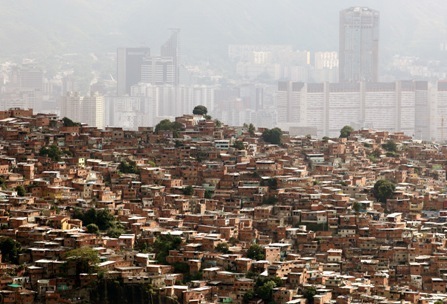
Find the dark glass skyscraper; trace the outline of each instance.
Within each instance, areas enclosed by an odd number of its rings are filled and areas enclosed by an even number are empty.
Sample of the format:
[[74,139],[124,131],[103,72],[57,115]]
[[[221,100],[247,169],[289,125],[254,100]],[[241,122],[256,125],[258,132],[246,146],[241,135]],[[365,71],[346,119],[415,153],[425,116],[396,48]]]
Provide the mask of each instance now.
[[339,69],[339,82],[355,82],[359,81],[378,82],[378,61],[379,39],[379,12],[365,7],[352,7],[340,12],[339,53],[339,58],[340,62]]
[[150,49],[145,47],[140,48],[117,48],[117,95],[122,96],[130,93],[130,87],[140,82],[141,80],[141,69],[143,62],[143,58],[150,56]]

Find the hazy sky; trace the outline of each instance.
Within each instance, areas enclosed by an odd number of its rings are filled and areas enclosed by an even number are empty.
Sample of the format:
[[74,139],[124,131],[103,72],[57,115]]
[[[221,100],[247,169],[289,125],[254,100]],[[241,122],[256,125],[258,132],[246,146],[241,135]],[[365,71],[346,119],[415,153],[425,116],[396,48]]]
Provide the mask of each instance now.
[[447,41],[447,0],[441,0],[222,0],[91,0],[3,0],[0,4],[0,40],[3,57],[17,54],[83,51],[111,51],[120,46],[132,46],[145,45],[157,50],[161,42],[169,36],[168,28],[172,27],[181,28],[183,51],[187,54],[205,54],[211,52],[224,52],[228,43],[276,43],[291,44],[298,49],[323,50],[338,50],[338,14],[340,10],[354,5],[365,6],[379,10],[381,14],[381,35],[380,44],[381,52],[389,55],[394,53],[421,54],[436,51],[442,41]]

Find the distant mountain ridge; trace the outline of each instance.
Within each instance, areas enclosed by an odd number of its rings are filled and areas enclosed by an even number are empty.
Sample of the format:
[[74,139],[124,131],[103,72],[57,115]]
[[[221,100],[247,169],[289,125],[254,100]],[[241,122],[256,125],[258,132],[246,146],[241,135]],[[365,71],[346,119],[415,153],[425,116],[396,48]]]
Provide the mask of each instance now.
[[150,46],[157,54],[160,44],[169,37],[168,27],[181,28],[182,49],[185,54],[209,54],[213,52],[225,53],[228,44],[241,43],[273,43],[290,44],[299,49],[324,50],[338,50],[338,14],[340,10],[357,4],[370,7],[381,12],[381,51],[388,55],[396,53],[413,54],[436,52],[441,42],[447,41],[447,0],[379,0],[375,1],[337,0],[143,0],[97,0],[93,1],[81,0],[5,0],[0,3],[0,33],[1,57],[33,55],[40,56],[57,53],[80,52],[112,51],[121,46]]

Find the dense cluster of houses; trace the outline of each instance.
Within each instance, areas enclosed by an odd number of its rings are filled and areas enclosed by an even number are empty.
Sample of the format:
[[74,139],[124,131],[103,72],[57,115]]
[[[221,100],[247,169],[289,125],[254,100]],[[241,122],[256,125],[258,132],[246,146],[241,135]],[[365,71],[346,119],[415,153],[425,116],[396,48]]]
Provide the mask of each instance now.
[[[85,290],[100,280],[113,280],[125,284],[150,286],[153,297],[167,303],[437,303],[447,299],[447,212],[446,183],[447,147],[416,140],[402,134],[367,130],[353,131],[348,138],[329,138],[293,137],[284,133],[280,145],[264,142],[261,129],[251,130],[248,126],[230,127],[202,115],[186,115],[176,118],[181,130],[157,130],[141,127],[137,132],[111,127],[100,129],[85,125],[71,124],[52,114],[34,114],[32,110],[12,109],[0,112],[0,248],[3,254],[0,273],[0,303],[94,303]],[[109,211],[120,225],[121,233],[113,236],[101,231],[91,231],[75,213],[92,209]],[[64,255],[75,248],[92,248],[100,256],[94,272],[77,273],[77,264]],[[153,246],[162,235],[180,238],[182,243],[169,251],[162,263]],[[392,195],[382,202],[377,200],[373,188],[378,179],[390,181],[394,186]],[[14,262],[8,259],[11,249],[4,244],[11,239],[20,246]],[[259,279],[276,281],[267,293],[259,291]],[[123,172],[123,163],[133,165],[135,170]],[[261,251],[255,256],[251,255],[253,247]],[[147,303],[158,303],[148,297]]]

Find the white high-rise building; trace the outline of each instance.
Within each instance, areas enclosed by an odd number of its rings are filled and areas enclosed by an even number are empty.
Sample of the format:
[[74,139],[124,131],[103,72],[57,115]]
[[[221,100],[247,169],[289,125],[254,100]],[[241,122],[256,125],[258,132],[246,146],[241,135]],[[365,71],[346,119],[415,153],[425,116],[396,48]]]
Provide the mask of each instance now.
[[80,122],[82,119],[82,102],[83,98],[84,97],[80,96],[79,92],[67,92],[67,94],[63,96],[62,95],[61,104],[61,117],[66,117],[76,122]]
[[105,124],[105,101],[104,97],[96,93],[91,94],[86,96],[82,96],[77,92],[68,92],[61,100],[61,116],[69,118],[76,122],[80,122],[99,128],[104,128]]
[[[439,117],[437,125],[438,130],[442,129],[442,117],[444,116],[444,125],[447,126],[447,95],[443,90],[443,84],[438,84],[435,97],[431,98],[434,93],[429,93],[427,83],[410,81],[400,81],[389,83],[328,83],[310,84],[287,82],[279,82],[277,93],[277,115],[279,127],[299,127],[305,130],[315,130],[314,134],[321,136],[338,136],[341,128],[346,125],[351,125],[354,129],[367,128],[399,132],[403,132],[408,135],[429,139],[430,137],[439,138],[442,132],[438,131],[436,135],[429,130],[436,128],[431,127],[431,113],[436,112]],[[436,100],[437,104],[427,106],[433,102],[429,100]],[[447,130],[444,135],[447,139]],[[436,107],[436,111],[430,110]]]
[[107,116],[106,125],[121,127],[125,129],[134,130],[138,129],[139,126],[153,126],[153,121],[149,118],[150,111],[149,113],[150,103],[149,98],[137,96],[115,96],[106,98],[106,108],[108,111]]
[[141,71],[141,82],[146,83],[157,85],[169,84],[172,85],[176,82],[176,71],[175,62],[173,57],[148,57],[143,60]]
[[105,127],[105,101],[104,97],[96,93],[89,94],[91,95],[84,96],[82,103],[82,119],[81,121],[86,123],[90,126],[93,126],[101,129]]

